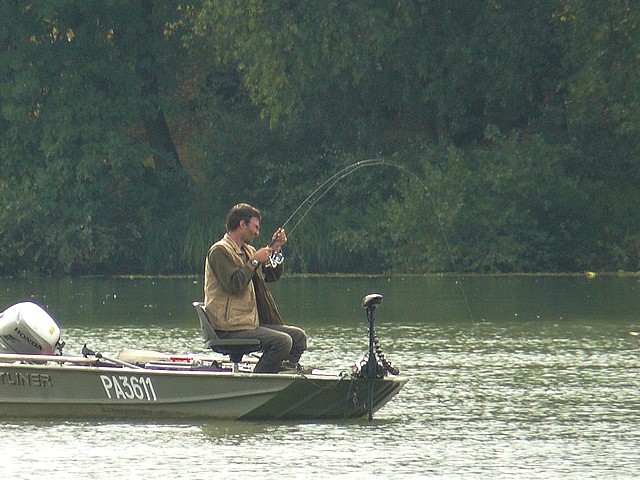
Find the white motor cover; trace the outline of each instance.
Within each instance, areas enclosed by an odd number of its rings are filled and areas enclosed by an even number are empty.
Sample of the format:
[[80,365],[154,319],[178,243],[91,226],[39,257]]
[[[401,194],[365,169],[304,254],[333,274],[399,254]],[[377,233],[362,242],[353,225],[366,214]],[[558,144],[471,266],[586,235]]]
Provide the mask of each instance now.
[[10,307],[0,314],[0,353],[38,354],[49,355],[53,354],[57,343],[60,338],[60,329],[51,316],[37,304],[30,302],[21,302]]

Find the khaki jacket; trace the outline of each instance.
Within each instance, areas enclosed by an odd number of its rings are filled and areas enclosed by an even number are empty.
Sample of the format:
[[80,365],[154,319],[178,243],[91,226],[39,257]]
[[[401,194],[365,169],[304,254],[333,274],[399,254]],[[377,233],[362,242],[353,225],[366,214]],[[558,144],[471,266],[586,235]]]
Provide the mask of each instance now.
[[276,281],[281,277],[283,270],[282,264],[275,269],[260,267],[255,271],[247,262],[249,257],[255,252],[255,248],[247,244],[241,248],[227,235],[211,246],[207,255],[205,267],[205,309],[214,330],[238,330],[255,329],[260,324],[282,324],[275,302],[265,285],[265,281]]

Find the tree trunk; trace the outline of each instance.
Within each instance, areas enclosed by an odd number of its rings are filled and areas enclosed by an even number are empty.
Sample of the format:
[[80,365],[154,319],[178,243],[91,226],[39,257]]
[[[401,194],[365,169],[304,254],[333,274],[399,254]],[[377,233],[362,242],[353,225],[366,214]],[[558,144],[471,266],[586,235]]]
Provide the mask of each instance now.
[[140,114],[152,154],[157,175],[163,184],[165,180],[181,181],[186,178],[166,117],[161,106],[158,73],[159,63],[151,43],[156,39],[162,37],[162,31],[155,28],[153,16],[153,0],[140,0],[144,26],[148,34],[139,36],[143,41],[148,40],[139,48],[136,64],[136,70],[141,81],[141,93],[144,99],[144,106]]

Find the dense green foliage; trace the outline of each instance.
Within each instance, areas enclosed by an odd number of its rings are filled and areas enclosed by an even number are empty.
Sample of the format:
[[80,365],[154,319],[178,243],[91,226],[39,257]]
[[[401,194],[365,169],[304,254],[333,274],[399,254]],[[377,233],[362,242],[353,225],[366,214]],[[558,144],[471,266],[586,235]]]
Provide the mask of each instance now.
[[263,242],[323,180],[351,163],[370,158],[385,158],[402,168],[384,164],[363,168],[338,183],[309,210],[305,208],[289,223],[290,242],[286,249],[289,271],[308,272],[513,272],[605,270],[640,271],[640,6],[628,0],[589,2],[581,0],[453,0],[268,2],[264,0],[107,0],[96,2],[77,0],[3,1],[0,35],[0,274],[200,273],[206,248],[223,233],[224,216],[232,204],[246,200],[263,210]]

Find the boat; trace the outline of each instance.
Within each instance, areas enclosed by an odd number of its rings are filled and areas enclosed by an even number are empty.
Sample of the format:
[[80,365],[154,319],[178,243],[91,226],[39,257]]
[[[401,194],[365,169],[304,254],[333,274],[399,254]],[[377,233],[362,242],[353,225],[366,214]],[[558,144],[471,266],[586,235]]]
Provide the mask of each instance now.
[[375,332],[373,312],[382,299],[380,294],[369,294],[363,301],[369,321],[369,351],[347,369],[341,371],[295,368],[271,374],[251,373],[256,361],[255,345],[221,345],[211,338],[203,308],[199,302],[194,302],[202,328],[205,345],[213,351],[206,354],[168,354],[149,350],[123,349],[112,356],[104,355],[85,346],[79,355],[64,355],[59,326],[43,308],[33,302],[23,302],[12,306],[0,314],[0,413],[3,417],[101,419],[190,419],[203,418],[237,420],[296,420],[369,418],[397,394],[408,381],[382,354]]

